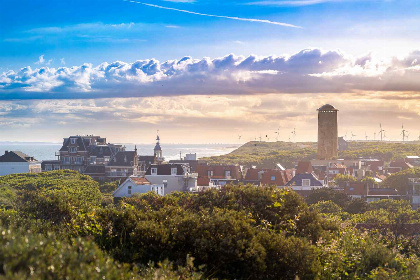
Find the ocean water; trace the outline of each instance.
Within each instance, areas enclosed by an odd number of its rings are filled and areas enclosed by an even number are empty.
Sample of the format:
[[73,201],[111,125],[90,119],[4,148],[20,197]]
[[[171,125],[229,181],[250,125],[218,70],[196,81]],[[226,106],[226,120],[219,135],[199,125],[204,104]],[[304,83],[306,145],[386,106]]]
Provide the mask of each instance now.
[[[198,158],[210,156],[214,156],[227,154],[239,147],[241,145],[235,144],[167,144],[161,143],[162,152],[166,160],[180,159],[180,152],[182,157],[184,157],[186,153],[196,153]],[[0,155],[3,155],[5,150],[12,151],[20,151],[30,156],[35,157],[38,161],[56,159],[55,153],[58,152],[62,145],[57,143],[33,143],[11,142],[0,142]],[[154,144],[147,145],[142,144],[137,145],[138,155],[153,155]],[[126,150],[134,150],[134,144],[122,144],[126,146]]]

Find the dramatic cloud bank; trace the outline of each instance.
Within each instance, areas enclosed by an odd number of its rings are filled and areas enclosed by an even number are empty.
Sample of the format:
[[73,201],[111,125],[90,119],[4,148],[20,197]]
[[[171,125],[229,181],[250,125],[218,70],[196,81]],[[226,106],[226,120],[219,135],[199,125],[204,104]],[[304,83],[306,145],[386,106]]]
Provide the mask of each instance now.
[[194,95],[224,95],[276,93],[331,93],[373,91],[395,91],[416,92],[420,91],[420,51],[415,51],[403,58],[392,58],[386,59],[370,55],[364,57],[354,58],[337,51],[323,52],[317,49],[302,51],[291,56],[278,57],[236,56],[232,54],[221,58],[204,58],[199,60],[189,57],[161,62],[154,59],[137,61],[132,63],[118,61],[110,63],[106,62],[96,66],[89,64],[71,67],[51,68],[47,66],[33,69],[29,66],[16,71],[11,71],[0,74],[0,99],[73,99],[86,98],[90,99],[112,97],[140,97]]

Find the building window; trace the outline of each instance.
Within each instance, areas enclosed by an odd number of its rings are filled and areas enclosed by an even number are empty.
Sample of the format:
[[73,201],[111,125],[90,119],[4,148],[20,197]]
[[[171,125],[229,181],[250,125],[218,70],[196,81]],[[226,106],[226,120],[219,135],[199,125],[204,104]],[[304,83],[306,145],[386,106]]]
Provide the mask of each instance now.
[[302,179],[302,186],[307,187],[311,186],[310,185],[310,179]]
[[110,161],[110,157],[109,156],[105,156],[104,159],[105,162],[109,162]]
[[177,175],[177,168],[171,168],[171,175]]
[[76,138],[71,138],[70,141],[71,139],[71,144],[75,144],[76,142]]
[[230,177],[231,176],[231,172],[228,170],[226,170],[225,173],[225,177]]
[[96,164],[96,156],[91,156],[90,159],[90,163],[92,164]]
[[75,147],[69,147],[69,152],[72,153],[76,153],[77,152],[77,148]]
[[272,175],[274,176],[271,176],[271,181],[275,181],[276,180],[276,176]]
[[132,186],[128,186],[128,194],[131,194],[132,192]]
[[151,168],[151,174],[153,175],[157,175],[157,168]]
[[208,173],[208,177],[212,177],[213,175],[213,171],[212,170],[208,170],[207,173]]
[[51,171],[52,169],[52,165],[48,165],[50,164],[46,165],[46,169],[45,167],[46,171]]

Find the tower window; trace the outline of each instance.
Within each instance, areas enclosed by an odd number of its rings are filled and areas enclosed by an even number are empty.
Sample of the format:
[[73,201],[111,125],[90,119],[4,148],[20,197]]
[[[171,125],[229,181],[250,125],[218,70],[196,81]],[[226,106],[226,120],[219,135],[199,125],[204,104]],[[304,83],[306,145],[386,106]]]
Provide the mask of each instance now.
[[128,186],[128,194],[132,194],[132,186]]

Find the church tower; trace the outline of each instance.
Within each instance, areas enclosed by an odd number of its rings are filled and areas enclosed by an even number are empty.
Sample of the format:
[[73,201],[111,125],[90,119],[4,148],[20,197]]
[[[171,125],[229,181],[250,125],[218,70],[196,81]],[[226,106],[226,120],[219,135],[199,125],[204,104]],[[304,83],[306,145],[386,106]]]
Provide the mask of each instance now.
[[318,113],[318,152],[317,157],[321,160],[327,160],[334,159],[338,157],[338,133],[337,114],[338,110],[328,103],[317,109]]
[[155,146],[154,149],[154,155],[156,159],[157,162],[159,163],[163,161],[162,150],[160,144],[160,139],[158,134],[156,140],[157,141]]

